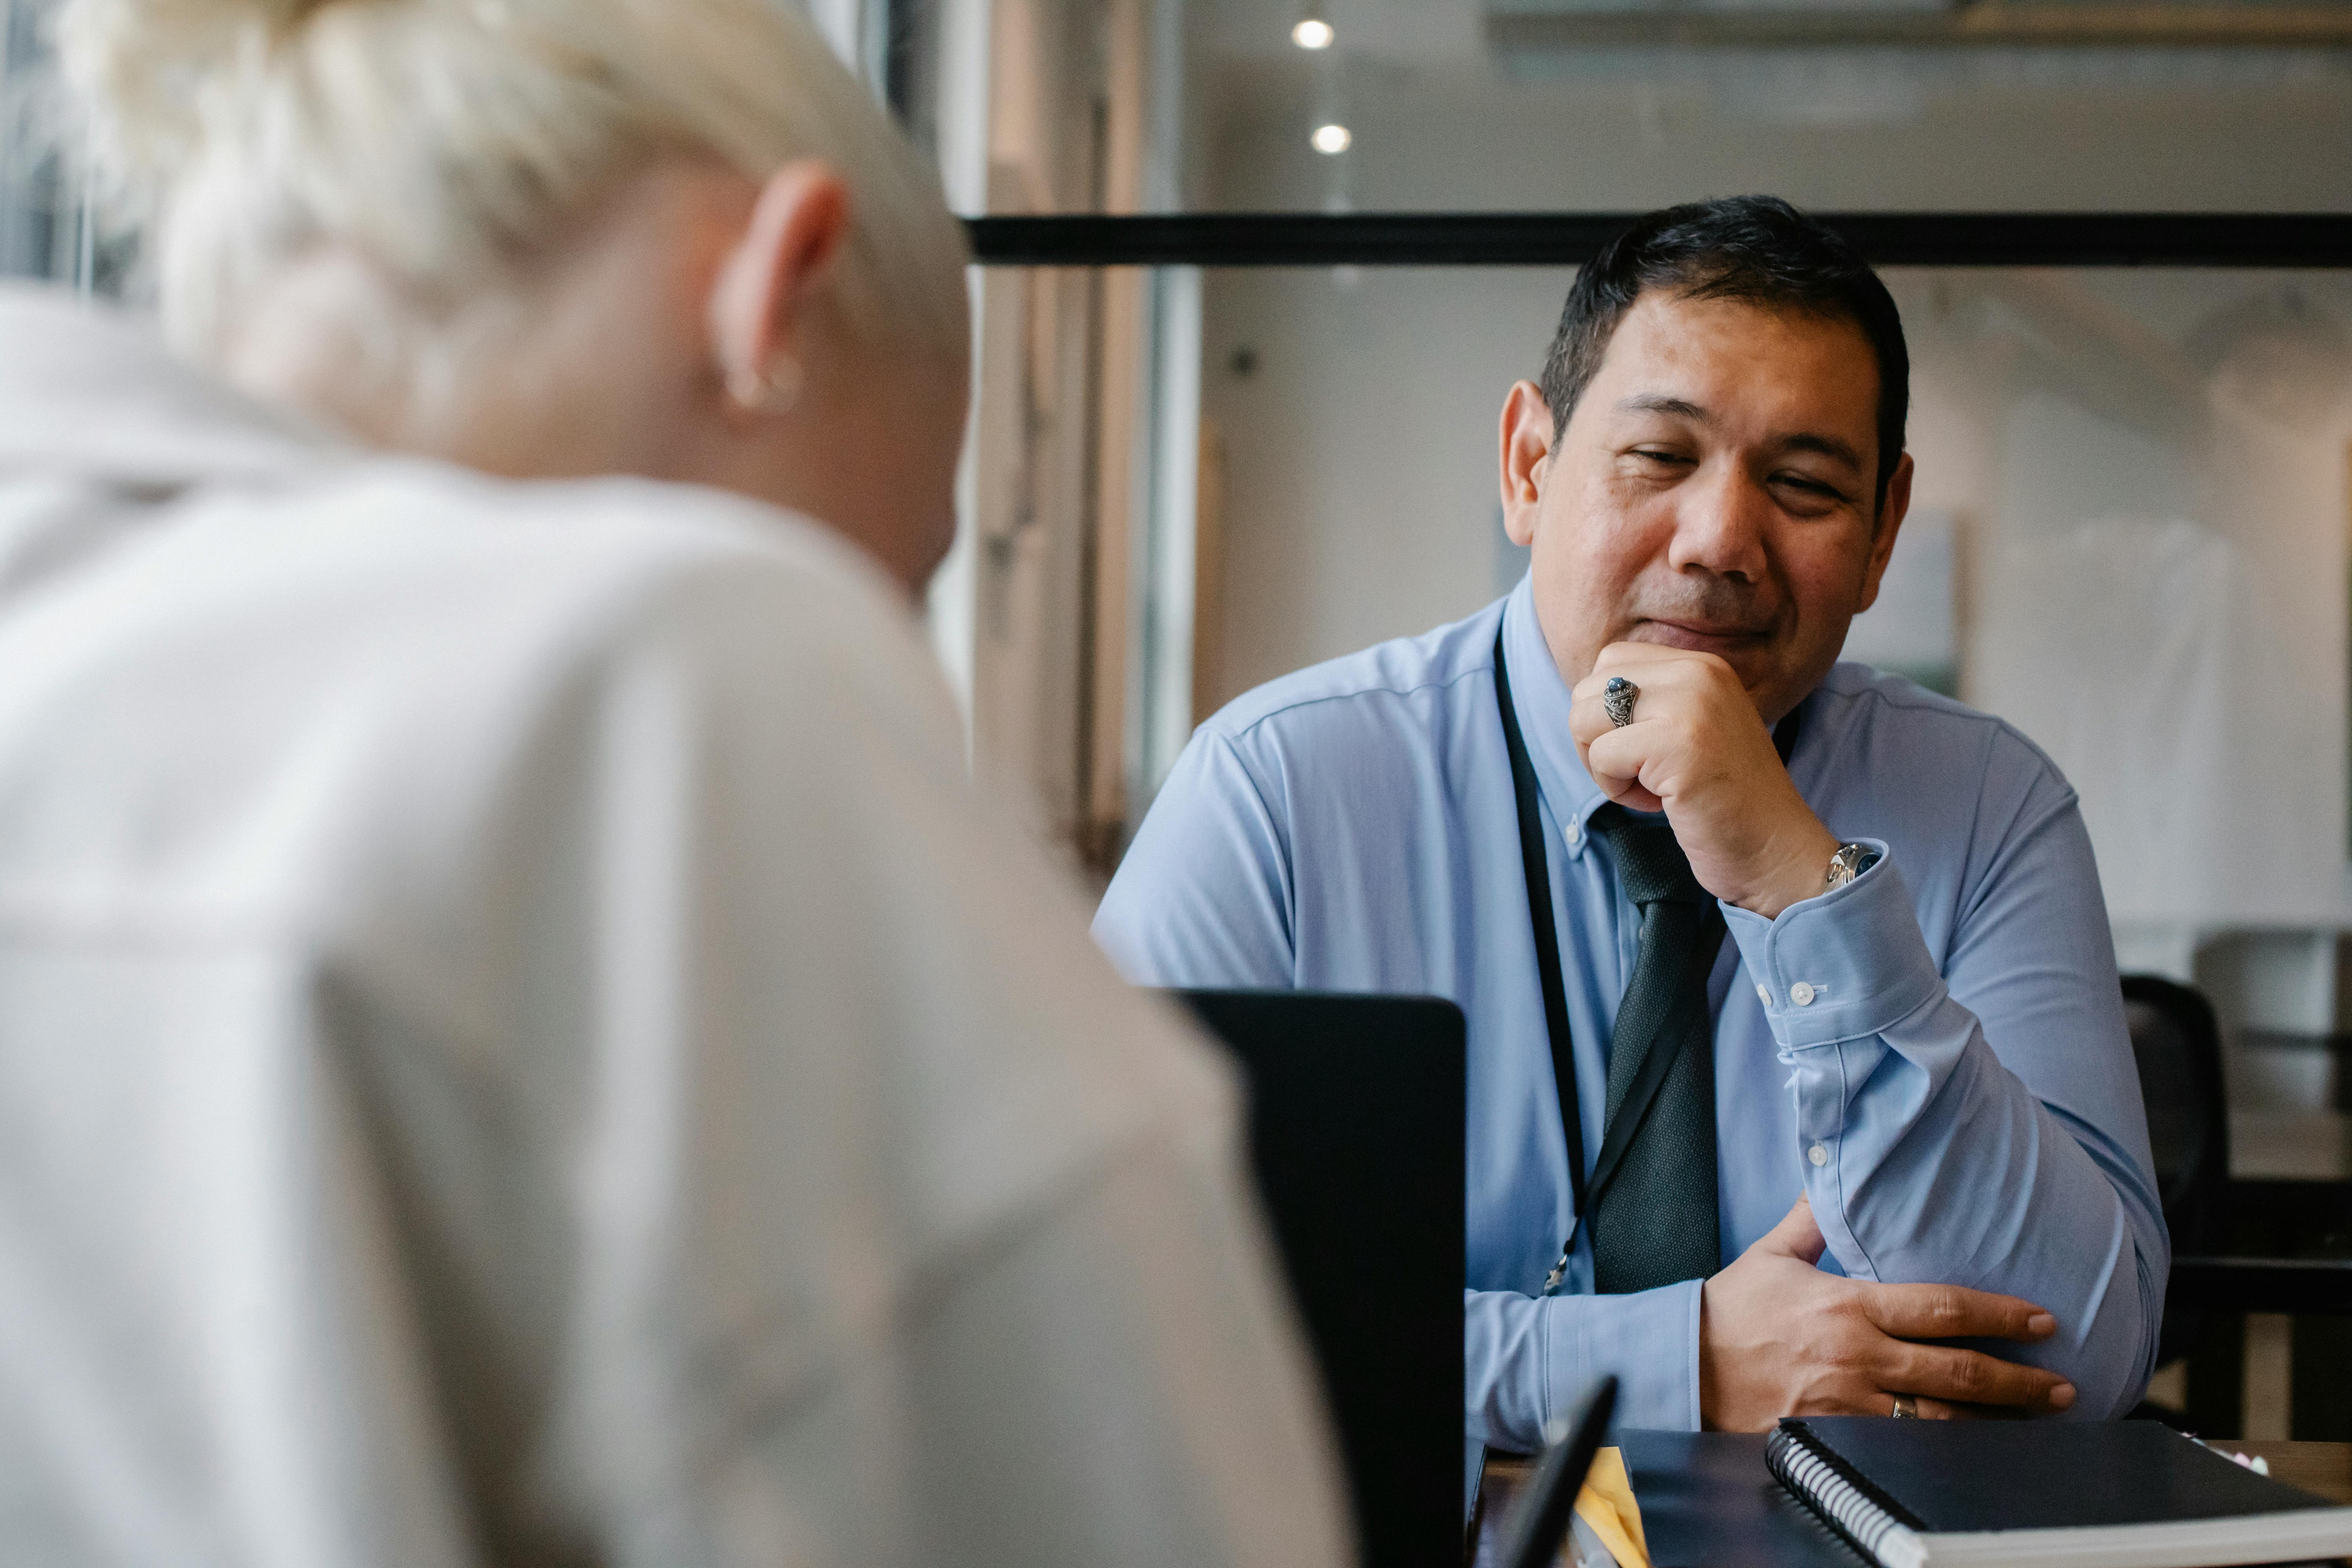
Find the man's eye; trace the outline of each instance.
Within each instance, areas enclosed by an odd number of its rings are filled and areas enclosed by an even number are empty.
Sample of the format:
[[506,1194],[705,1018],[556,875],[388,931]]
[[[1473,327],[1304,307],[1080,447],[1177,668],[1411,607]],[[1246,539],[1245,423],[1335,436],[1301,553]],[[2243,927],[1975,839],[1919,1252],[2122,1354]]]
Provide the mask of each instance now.
[[1831,500],[1842,500],[1845,499],[1842,492],[1831,485],[1801,474],[1783,474],[1777,477],[1777,482],[1810,496]]
[[1633,451],[1633,456],[1650,462],[1670,465],[1685,465],[1691,460],[1682,454],[1667,450],[1653,448],[1637,448]]

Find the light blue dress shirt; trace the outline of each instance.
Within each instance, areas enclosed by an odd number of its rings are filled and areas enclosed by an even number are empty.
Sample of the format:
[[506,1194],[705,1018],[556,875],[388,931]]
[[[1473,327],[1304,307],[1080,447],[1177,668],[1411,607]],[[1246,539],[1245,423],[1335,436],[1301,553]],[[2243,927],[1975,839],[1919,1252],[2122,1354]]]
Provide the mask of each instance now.
[[[2073,791],[2045,756],[2006,724],[1897,679],[1841,664],[1805,702],[1790,772],[1830,831],[1885,853],[1861,879],[1769,920],[1725,905],[1730,933],[1712,975],[1721,1257],[1732,1260],[1808,1194],[1829,1247],[1822,1266],[1861,1279],[1956,1283],[2030,1299],[2059,1320],[2051,1342],[1985,1348],[2061,1372],[2077,1385],[2076,1417],[2116,1415],[2137,1401],[2151,1367],[2169,1257],[2097,872]],[[1621,1377],[1620,1419],[1630,1426],[1696,1429],[1700,1424],[1698,1282],[1620,1296],[1593,1295],[1590,1233],[1581,1231],[1561,1295],[1539,1294],[1574,1213],[1492,664],[1500,621],[1517,717],[1538,773],[1588,1162],[1601,1147],[1611,1026],[1635,957],[1640,921],[1587,822],[1604,799],[1580,763],[1570,729],[1571,694],[1547,651],[1528,582],[1471,619],[1293,674],[1241,698],[1200,727],[1174,767],[1100,906],[1096,935],[1133,980],[1154,984],[1432,994],[1455,1000],[1468,1018],[1466,1381],[1470,1435],[1527,1451],[1601,1373]]]

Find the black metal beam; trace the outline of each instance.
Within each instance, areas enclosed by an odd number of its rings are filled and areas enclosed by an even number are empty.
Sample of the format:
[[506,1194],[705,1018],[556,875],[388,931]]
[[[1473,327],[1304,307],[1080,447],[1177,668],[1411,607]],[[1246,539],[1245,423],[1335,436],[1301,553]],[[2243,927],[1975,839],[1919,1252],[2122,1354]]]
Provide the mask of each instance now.
[[2342,49],[2352,43],[2352,16],[2336,4],[2203,4],[2184,0],[2158,5],[2078,0],[2062,5],[1979,2],[1948,9],[1751,7],[1727,9],[1516,5],[1489,7],[1484,28],[1490,47],[1508,52],[1562,52],[1584,48],[1658,47],[1905,48],[1994,47]]
[[2167,1307],[2231,1312],[2268,1312],[2352,1316],[2352,1259],[2294,1260],[2238,1258],[2179,1258],[2173,1260]]
[[[1637,215],[1583,213],[1405,213],[1378,214],[1217,213],[1150,216],[1021,216],[966,219],[975,258],[984,265],[1078,266],[1328,267],[1333,265],[1572,267],[1586,260]],[[2352,214],[1910,213],[1816,214],[1849,237],[1871,261],[1881,266],[2018,267],[2352,268]]]

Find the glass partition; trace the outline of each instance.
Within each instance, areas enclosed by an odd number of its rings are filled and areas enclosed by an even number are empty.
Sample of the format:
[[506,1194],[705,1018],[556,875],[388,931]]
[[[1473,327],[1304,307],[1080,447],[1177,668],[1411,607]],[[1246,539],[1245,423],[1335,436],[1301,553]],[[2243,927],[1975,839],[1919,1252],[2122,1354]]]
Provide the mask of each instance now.
[[87,273],[95,260],[79,193],[65,175],[43,116],[42,81],[47,55],[40,23],[46,8],[31,0],[0,0],[0,277],[79,277]]
[[[2128,962],[2178,969],[2161,949],[2217,927],[2352,924],[2347,856],[2347,444],[2352,437],[2352,273],[2321,269],[1890,268],[1915,358],[1910,446],[1919,466],[1916,500],[1880,606],[1856,622],[1849,652],[2007,718],[2052,754],[2081,792]],[[982,640],[1074,638],[1013,565],[1053,534],[1044,466],[1060,460],[1070,530],[1064,576],[1117,566],[1085,612],[1088,634],[1123,617],[1124,663],[1095,666],[1096,738],[1122,737],[1120,811],[1132,823],[1191,723],[1244,689],[1290,669],[1467,615],[1516,582],[1525,559],[1502,535],[1496,475],[1497,414],[1512,381],[1537,374],[1572,268],[1342,267],[1195,269],[992,268],[988,296],[1026,300],[1023,409],[1006,409],[1003,364],[983,374],[979,444]],[[1124,404],[1075,344],[1125,298],[1140,327]],[[984,756],[1014,738],[981,701],[977,745]],[[1035,702],[1017,743],[1035,742]]]
[[[1915,358],[1910,446],[1919,466],[1916,500],[1880,605],[1856,622],[1849,651],[2004,716],[2048,750],[2081,790],[2116,918],[2126,924],[2294,922],[2352,916],[2346,900],[2347,438],[2352,438],[2352,275],[2326,271],[1889,269]],[[1216,272],[1204,287],[1202,430],[1218,473],[1215,578],[1202,587],[1200,711],[1282,671],[1465,615],[1516,581],[1525,558],[1503,538],[1496,493],[1497,414],[1513,380],[1536,374],[1570,272],[1402,268]]]

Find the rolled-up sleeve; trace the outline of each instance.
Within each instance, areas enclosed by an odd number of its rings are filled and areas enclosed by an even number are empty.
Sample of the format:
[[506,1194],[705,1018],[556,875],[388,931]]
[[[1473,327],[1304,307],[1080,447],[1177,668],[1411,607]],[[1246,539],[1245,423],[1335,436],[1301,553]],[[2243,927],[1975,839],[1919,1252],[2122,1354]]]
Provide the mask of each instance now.
[[2022,1297],[2052,1311],[2060,1330],[2044,1344],[1984,1347],[2065,1374],[2079,1390],[2072,1415],[2097,1418],[2121,1414],[2138,1400],[2151,1369],[2168,1258],[2106,920],[2088,839],[2070,794],[2012,835],[1972,891],[1941,969],[1929,952],[1898,859],[1890,854],[1848,886],[1787,909],[1774,921],[1727,906],[1729,928],[1760,994],[1795,1107],[1796,1145],[1789,1152],[1835,1260],[1855,1279],[1949,1283]]

